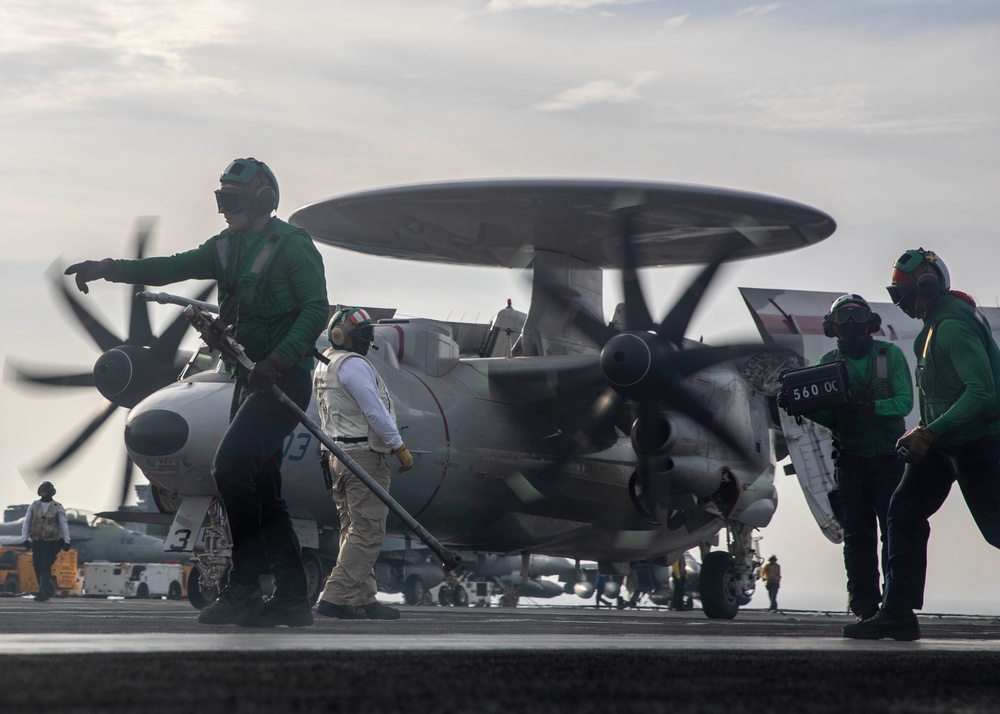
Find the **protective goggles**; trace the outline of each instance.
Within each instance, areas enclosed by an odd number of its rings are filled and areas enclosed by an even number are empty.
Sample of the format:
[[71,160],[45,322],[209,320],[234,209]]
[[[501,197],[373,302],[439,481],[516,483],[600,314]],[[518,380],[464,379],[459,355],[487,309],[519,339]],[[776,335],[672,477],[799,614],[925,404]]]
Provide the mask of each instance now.
[[852,321],[858,324],[862,324],[868,322],[872,315],[871,310],[860,305],[852,305],[848,304],[837,308],[831,314],[831,319],[834,324],[842,325]]
[[893,304],[898,306],[909,296],[913,294],[914,291],[912,285],[900,284],[894,284],[885,287]]
[[241,191],[229,189],[216,189],[215,194],[219,213],[228,214],[237,214],[246,211],[250,206],[252,198],[248,193]]

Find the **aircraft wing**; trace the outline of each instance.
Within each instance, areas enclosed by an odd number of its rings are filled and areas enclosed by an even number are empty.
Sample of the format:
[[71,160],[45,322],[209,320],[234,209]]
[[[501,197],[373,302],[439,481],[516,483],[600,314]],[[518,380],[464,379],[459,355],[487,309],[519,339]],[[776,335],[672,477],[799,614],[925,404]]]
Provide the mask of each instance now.
[[95,515],[120,523],[138,523],[160,525],[171,525],[175,515],[167,513],[132,511],[118,510],[120,511],[105,511],[96,513]]

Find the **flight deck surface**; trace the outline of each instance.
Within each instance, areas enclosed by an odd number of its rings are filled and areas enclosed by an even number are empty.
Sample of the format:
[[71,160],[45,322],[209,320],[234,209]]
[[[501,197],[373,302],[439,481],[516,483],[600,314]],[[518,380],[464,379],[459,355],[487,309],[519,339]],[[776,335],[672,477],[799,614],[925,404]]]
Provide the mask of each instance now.
[[[341,621],[318,617],[312,628],[263,630],[198,625],[196,611],[186,602],[62,598],[39,604],[28,598],[0,598],[0,688],[5,712],[46,710],[175,712],[196,707],[201,711],[326,711],[358,707],[357,711],[774,711],[831,712],[863,707],[865,711],[996,711],[1000,697],[1000,618],[924,615],[920,619],[924,639],[911,643],[852,641],[840,637],[849,616],[822,612],[742,610],[734,621],[707,620],[700,611],[626,610],[571,607],[475,608],[403,607],[400,621]],[[37,688],[39,668],[57,673]]]

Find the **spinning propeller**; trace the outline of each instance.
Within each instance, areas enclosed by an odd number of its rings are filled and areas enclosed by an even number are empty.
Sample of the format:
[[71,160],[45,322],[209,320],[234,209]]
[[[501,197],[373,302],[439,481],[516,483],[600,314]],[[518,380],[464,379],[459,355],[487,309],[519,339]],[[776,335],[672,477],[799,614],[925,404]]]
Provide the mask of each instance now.
[[[17,382],[44,387],[95,387],[107,401],[90,421],[86,423],[63,449],[46,463],[32,470],[34,476],[45,477],[62,465],[90,439],[119,407],[130,409],[147,396],[175,381],[191,354],[178,348],[188,327],[187,321],[181,315],[157,337],[152,334],[147,302],[133,300],[130,313],[128,337],[122,339],[102,324],[67,286],[60,271],[52,276],[55,289],[102,352],[90,372],[58,373],[51,370],[39,371],[12,365],[13,377]],[[155,224],[155,218],[145,218],[138,221],[135,237],[135,258],[142,258]],[[130,458],[126,456],[121,492],[121,505],[125,503],[132,482],[134,467]],[[212,283],[200,293],[197,299],[204,301],[215,287]],[[146,289],[144,285],[134,284],[131,289],[132,296]]]
[[[721,264],[736,251],[735,243],[726,244],[696,277],[661,323],[654,322],[640,286],[636,269],[635,222],[642,209],[641,205],[615,210],[621,236],[624,306],[624,330],[604,324],[553,285],[542,283],[542,290],[571,314],[572,323],[602,348],[600,356],[600,377],[607,386],[591,407],[588,420],[557,460],[529,480],[542,495],[555,495],[569,484],[566,463],[593,450],[592,446],[617,423],[621,424],[626,402],[630,409],[631,442],[639,460],[629,488],[635,508],[648,520],[656,524],[655,505],[651,500],[651,478],[654,460],[665,455],[671,428],[663,412],[667,410],[682,413],[714,434],[743,459],[748,456],[743,445],[681,381],[685,378],[709,367],[761,349],[761,344],[734,344],[712,347],[688,347],[684,345],[684,335],[694,313]],[[669,485],[659,491],[669,492]]]

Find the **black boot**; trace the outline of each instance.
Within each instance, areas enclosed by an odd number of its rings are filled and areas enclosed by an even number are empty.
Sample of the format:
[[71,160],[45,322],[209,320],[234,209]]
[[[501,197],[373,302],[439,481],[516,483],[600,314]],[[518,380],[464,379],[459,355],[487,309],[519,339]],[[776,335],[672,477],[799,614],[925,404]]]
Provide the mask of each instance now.
[[375,602],[359,607],[365,614],[367,619],[378,620],[393,620],[401,618],[399,610],[388,606],[376,601]]
[[353,606],[336,604],[321,599],[318,603],[316,609],[316,613],[323,616],[349,620],[360,619],[367,619],[367,615],[361,608]]
[[258,582],[251,585],[242,585],[230,583],[222,592],[216,601],[202,610],[199,615],[198,622],[204,624],[239,624],[245,620],[250,620],[258,616],[264,608],[264,603]]
[[899,641],[912,641],[920,639],[920,631],[917,619],[912,610],[887,610],[882,608],[874,616],[856,623],[846,625],[843,629],[843,636],[848,638],[877,640],[884,639],[893,639]]
[[252,618],[241,619],[237,624],[248,627],[256,627],[267,628],[282,625],[290,627],[305,627],[313,624],[314,620],[312,610],[307,599],[303,597],[289,597],[273,596],[266,601],[263,609],[259,614]]

